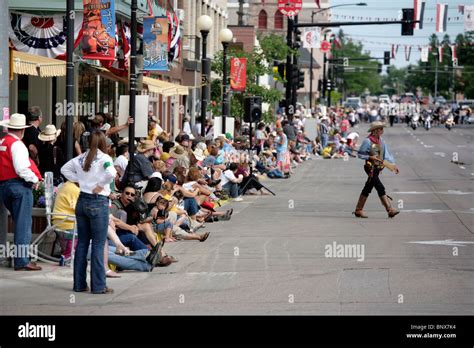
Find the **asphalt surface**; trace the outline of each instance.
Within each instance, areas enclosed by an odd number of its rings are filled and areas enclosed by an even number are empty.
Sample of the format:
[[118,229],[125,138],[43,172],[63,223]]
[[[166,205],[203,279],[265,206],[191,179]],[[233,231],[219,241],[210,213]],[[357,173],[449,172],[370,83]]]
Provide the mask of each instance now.
[[[458,127],[450,132],[444,128],[410,130],[400,124],[386,130],[385,138],[396,158],[401,174],[384,171],[382,181],[402,213],[392,220],[388,218],[374,190],[366,206],[367,219],[358,219],[351,215],[366,178],[361,160],[314,160],[305,162],[296,169],[296,173],[290,180],[264,180],[277,196],[246,196],[244,201],[230,204],[235,210],[231,221],[208,224],[206,229],[212,233],[205,243],[188,241],[165,245],[165,250],[181,260],[166,268],[157,268],[151,273],[123,272],[121,279],[108,279],[108,285],[116,290],[113,295],[76,294],[72,292],[72,272],[70,268],[46,266],[43,272],[16,272],[4,267],[0,268],[0,314],[87,314],[91,315],[108,314],[140,315],[145,314],[239,314],[291,315],[300,314],[323,315],[450,315],[474,314],[474,189],[473,144],[474,126]],[[334,245],[354,245],[364,255],[342,254],[330,258],[327,249]],[[368,126],[364,124],[358,130],[365,137]]]

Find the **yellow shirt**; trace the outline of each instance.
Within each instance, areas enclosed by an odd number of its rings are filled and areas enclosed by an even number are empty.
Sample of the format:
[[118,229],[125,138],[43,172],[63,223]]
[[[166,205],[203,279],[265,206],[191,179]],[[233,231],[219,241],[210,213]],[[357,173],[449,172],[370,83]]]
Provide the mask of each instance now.
[[[79,187],[73,183],[68,181],[61,187],[56,197],[54,205],[53,213],[57,213],[75,215],[75,210],[76,204],[79,197],[80,191]],[[52,220],[52,224],[61,223],[56,228],[63,230],[74,230],[74,221],[67,221],[59,223],[66,217],[58,216],[54,216]]]
[[147,140],[153,140],[153,136],[158,137],[160,133],[159,132],[157,128],[154,128],[148,132],[148,136]]
[[322,152],[322,156],[325,157],[331,157],[332,147],[328,146],[324,148]]

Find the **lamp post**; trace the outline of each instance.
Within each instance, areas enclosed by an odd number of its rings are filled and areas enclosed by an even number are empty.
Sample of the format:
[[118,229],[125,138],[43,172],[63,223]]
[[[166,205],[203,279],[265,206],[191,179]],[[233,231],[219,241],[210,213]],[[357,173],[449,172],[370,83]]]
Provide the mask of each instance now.
[[438,54],[437,52],[433,52],[433,55],[435,59],[435,84],[434,97],[434,101],[436,104],[436,100],[438,93],[438,63],[439,59],[438,58]]
[[[338,7],[351,6],[368,6],[366,5],[368,4],[360,2],[362,3],[355,3],[341,4],[332,6],[316,11],[312,11],[311,18],[311,23],[314,23],[314,16],[319,13]],[[309,103],[310,111],[312,108],[312,103],[313,81],[313,48],[311,48],[310,67],[310,90],[309,95],[310,105]],[[324,53],[323,72],[324,76],[325,74],[326,66],[325,68],[326,60],[326,53]],[[325,91],[325,77],[323,77],[323,92]],[[324,94],[323,93],[323,98],[324,98]]]
[[[137,38],[137,8],[138,10],[137,0],[132,0],[131,5],[131,33],[130,56],[129,73],[130,77],[129,84],[129,116],[135,121],[136,103],[137,75],[136,72]],[[134,168],[133,166],[135,147],[135,122],[129,125],[129,153],[130,171],[129,175],[133,175]]]
[[225,134],[226,132],[226,117],[228,116],[229,106],[229,99],[227,91],[228,82],[227,69],[227,49],[230,42],[232,41],[233,35],[232,30],[225,28],[220,31],[219,36],[221,42],[223,46],[223,71],[222,94],[222,133]]
[[198,18],[197,23],[198,30],[201,32],[202,40],[202,46],[201,81],[201,136],[204,137],[205,135],[205,127],[206,113],[208,98],[208,85],[210,77],[210,61],[206,58],[207,42],[207,37],[213,25],[212,17],[205,15],[203,15]]

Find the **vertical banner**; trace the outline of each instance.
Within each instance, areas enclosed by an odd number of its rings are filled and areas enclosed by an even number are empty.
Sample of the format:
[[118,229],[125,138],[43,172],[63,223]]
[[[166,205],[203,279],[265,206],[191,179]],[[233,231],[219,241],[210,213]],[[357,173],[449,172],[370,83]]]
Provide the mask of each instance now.
[[115,35],[115,13],[114,0],[83,0],[84,7],[83,30],[82,45],[83,59],[102,60],[115,60],[115,48],[116,44]]
[[421,49],[421,62],[428,62],[429,48],[428,46],[423,46]]
[[246,87],[246,76],[247,58],[233,58],[231,59],[230,82],[230,86],[233,91],[245,91]]
[[470,31],[474,31],[474,5],[466,5],[464,8],[464,31],[466,32]]
[[442,4],[438,3],[436,6],[436,32],[443,33],[441,32],[446,32],[447,28],[447,21],[448,5],[446,4]]
[[412,46],[410,46],[406,45],[405,48],[405,55],[406,61],[409,61],[410,59],[411,52]]
[[319,28],[314,28],[310,29],[305,29],[303,36],[303,47],[306,48],[318,48],[318,50],[321,46],[321,29]]
[[439,46],[438,48],[439,62],[440,63],[442,63],[443,62],[444,48],[443,46]]
[[426,1],[424,0],[414,0],[414,8],[415,12],[414,16],[416,21],[420,21],[419,23],[415,23],[414,25],[414,29],[423,29],[423,21],[425,6]]
[[163,71],[169,71],[168,61],[169,41],[169,25],[167,16],[157,16],[155,17],[147,17],[143,19],[143,25],[144,65],[143,70]]

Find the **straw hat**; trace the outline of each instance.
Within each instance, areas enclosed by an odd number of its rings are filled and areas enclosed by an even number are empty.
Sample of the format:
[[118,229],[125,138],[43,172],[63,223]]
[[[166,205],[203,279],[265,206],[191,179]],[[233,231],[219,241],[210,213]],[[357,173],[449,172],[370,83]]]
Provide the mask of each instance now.
[[377,129],[378,129],[386,127],[386,126],[383,122],[379,121],[375,121],[371,123],[371,127],[368,130],[368,132],[371,132]]
[[160,160],[164,162],[165,162],[171,157],[169,153],[165,152],[163,152],[160,157]]
[[273,156],[273,152],[271,150],[267,149],[268,150],[263,151],[263,154],[269,156]]
[[176,145],[173,149],[170,150],[170,156],[176,159],[185,157],[186,155],[184,148],[180,145]]
[[202,161],[204,160],[206,156],[204,155],[204,151],[202,149],[198,148],[196,148],[193,152],[194,155],[198,161]]
[[61,130],[57,130],[55,126],[51,124],[52,125],[47,125],[43,131],[38,135],[38,139],[46,142],[56,140],[59,135],[61,132]]
[[156,147],[152,140],[144,140],[138,145],[137,150],[138,152],[143,153],[149,150],[154,149]]
[[207,145],[203,142],[199,142],[196,146],[196,149],[199,149],[203,151],[203,152],[207,149]]
[[12,129],[24,129],[29,127],[32,125],[26,125],[26,116],[23,114],[14,113],[16,114],[12,114],[9,120],[2,121],[0,122],[0,126],[3,126]]

